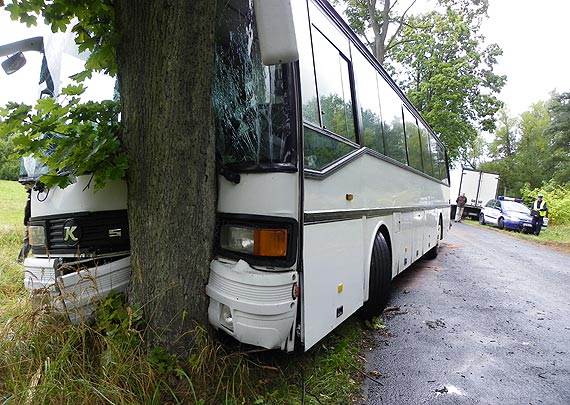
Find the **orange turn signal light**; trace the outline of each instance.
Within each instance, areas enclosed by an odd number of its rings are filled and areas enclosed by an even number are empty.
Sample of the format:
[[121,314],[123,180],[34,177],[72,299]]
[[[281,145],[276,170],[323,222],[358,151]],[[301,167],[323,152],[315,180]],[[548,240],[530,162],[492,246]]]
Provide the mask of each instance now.
[[258,256],[279,257],[285,257],[287,253],[287,229],[255,229],[254,234],[254,255]]

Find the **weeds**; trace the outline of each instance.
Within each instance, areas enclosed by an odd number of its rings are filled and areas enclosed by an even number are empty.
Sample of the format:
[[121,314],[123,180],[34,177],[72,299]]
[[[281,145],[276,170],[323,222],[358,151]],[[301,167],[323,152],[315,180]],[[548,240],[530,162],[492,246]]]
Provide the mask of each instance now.
[[[194,332],[196,351],[186,359],[180,359],[157,347],[147,356],[141,332],[136,328],[142,324],[136,312],[121,304],[119,295],[110,295],[104,304],[114,309],[100,312],[94,325],[72,325],[45,311],[33,311],[22,306],[22,314],[10,320],[0,332],[0,401],[13,403],[80,404],[166,404],[173,403],[196,404],[338,404],[347,402],[358,388],[359,351],[357,328],[347,326],[307,354],[286,355],[280,352],[243,352],[229,351],[219,343],[212,341],[205,329],[197,326]],[[109,321],[110,317],[121,321]]]
[[194,351],[186,358],[182,359],[160,348],[148,348],[144,340],[145,326],[139,311],[124,304],[120,296],[112,294],[97,308],[95,323],[74,325],[61,316],[46,309],[34,309],[23,286],[22,265],[16,263],[23,230],[16,226],[1,226],[0,231],[0,403],[29,404],[211,404],[253,404],[262,405],[285,404],[347,404],[360,390],[360,347],[361,325],[356,321],[347,321],[325,340],[306,353],[287,354],[277,351],[244,350],[242,346],[214,341],[208,331],[198,325],[194,330]]

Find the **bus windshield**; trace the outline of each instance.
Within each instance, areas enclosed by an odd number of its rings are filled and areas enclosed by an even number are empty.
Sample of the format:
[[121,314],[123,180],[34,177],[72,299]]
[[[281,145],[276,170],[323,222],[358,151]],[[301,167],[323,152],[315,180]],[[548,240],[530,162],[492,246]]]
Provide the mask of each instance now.
[[291,112],[287,78],[288,70],[286,65],[266,66],[262,65],[251,2],[247,0],[234,0],[220,4],[217,21],[216,46],[213,92],[213,104],[215,120],[217,156],[223,166],[230,166],[235,170],[256,170],[295,164],[292,151],[293,145]]

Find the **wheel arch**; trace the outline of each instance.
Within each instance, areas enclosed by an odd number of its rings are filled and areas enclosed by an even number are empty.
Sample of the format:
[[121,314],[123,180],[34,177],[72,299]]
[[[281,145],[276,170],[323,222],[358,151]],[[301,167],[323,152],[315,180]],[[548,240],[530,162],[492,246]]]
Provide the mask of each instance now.
[[386,224],[380,224],[375,228],[375,232],[371,232],[373,244],[368,253],[369,258],[367,258],[368,267],[365,272],[363,299],[362,305],[357,312],[357,316],[361,319],[369,319],[380,314],[387,304],[390,296],[390,287],[394,273],[392,245],[389,228]]
[[364,301],[367,301],[369,297],[370,287],[370,270],[372,257],[372,253],[375,239],[378,234],[381,233],[385,240],[387,244],[390,255],[390,261],[392,265],[392,278],[394,277],[393,260],[393,248],[390,233],[388,226],[385,221],[380,220],[376,225],[374,231],[370,233],[370,237],[366,245],[367,247],[364,265],[363,295]]
[[504,215],[502,213],[497,219],[497,227],[502,230],[506,228],[505,225]]

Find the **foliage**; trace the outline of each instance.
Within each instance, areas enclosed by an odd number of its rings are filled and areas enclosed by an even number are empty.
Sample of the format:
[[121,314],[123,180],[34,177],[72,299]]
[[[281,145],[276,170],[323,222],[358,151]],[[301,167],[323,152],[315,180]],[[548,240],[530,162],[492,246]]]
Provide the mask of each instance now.
[[[406,10],[400,12],[392,5],[391,0],[372,1],[366,0],[333,0],[332,2],[336,7],[342,3],[346,4],[345,13],[348,23],[355,32],[369,46],[372,53],[378,60],[382,64],[384,64],[385,57],[390,54],[391,50],[400,43],[399,35],[403,27],[409,23],[407,14],[414,4],[416,0],[411,1]],[[392,35],[387,35],[390,30]],[[395,26],[394,30],[391,28]]]
[[17,180],[19,171],[19,161],[18,157],[13,155],[14,150],[14,146],[12,141],[10,138],[4,139],[0,136],[0,180]]
[[[5,327],[0,330],[0,400],[16,403],[42,403],[46,404],[72,403],[142,403],[245,404],[321,403],[340,404],[348,402],[360,389],[358,370],[361,366],[359,341],[362,330],[354,320],[348,322],[308,353],[287,355],[281,352],[240,352],[233,347],[229,350],[211,339],[205,330],[198,327],[192,332],[196,349],[190,357],[182,359],[160,348],[155,348],[148,353],[142,340],[138,312],[124,305],[119,295],[111,295],[101,305],[94,324],[71,325],[47,308],[33,310],[25,300],[19,300],[17,311],[11,311],[9,318],[2,318]],[[3,301],[0,311],[3,315],[6,305]]]
[[106,0],[95,2],[79,2],[71,0],[56,0],[52,1],[38,0],[28,0],[20,1],[14,0],[4,8],[10,13],[13,20],[18,20],[29,27],[37,24],[37,18],[41,15],[45,24],[50,25],[52,32],[65,32],[71,26],[80,52],[89,51],[90,55],[86,63],[86,71],[79,75],[77,79],[91,77],[92,71],[101,71],[114,76],[117,72],[117,68],[114,49],[117,39],[115,30],[111,29],[114,25],[115,17],[114,4],[112,0]]
[[[42,177],[42,181],[48,185],[66,186],[70,181],[67,176],[94,173],[95,188],[101,188],[107,179],[123,178],[127,165],[127,159],[118,138],[121,127],[118,119],[119,103],[115,101],[106,101],[99,103],[81,101],[83,87],[79,84],[62,89],[61,97],[40,99],[34,107],[22,104],[10,103],[0,111],[0,115],[6,117],[6,121],[0,123],[0,139],[13,135],[16,151],[22,155],[33,154],[52,169],[50,173]],[[44,23],[50,25],[53,32],[64,32],[71,26],[79,52],[90,51],[84,70],[73,77],[78,83],[91,76],[94,71],[115,75],[117,71],[114,51],[116,37],[112,29],[114,21],[114,9],[111,0],[94,3],[76,2],[69,0],[46,1],[42,0],[27,0],[8,4],[5,8],[14,20],[18,19],[29,26],[36,24],[38,16],[42,15]]]
[[[385,59],[391,59],[395,48],[407,42],[408,38],[402,35],[402,30],[406,27],[416,30],[430,30],[430,25],[415,25],[409,14],[413,10],[416,0],[411,0],[398,4],[398,0],[331,0],[334,6],[344,5],[344,14],[351,28],[362,38],[363,42],[369,46],[372,53],[380,63],[384,64]],[[449,8],[465,14],[477,15],[481,16],[486,14],[488,7],[488,0],[477,0],[473,1],[461,0],[437,0],[440,6]]]
[[16,263],[16,259],[21,246],[23,235],[23,227],[19,227],[0,223],[0,325],[4,326],[5,318],[11,314],[18,314],[17,302],[22,298],[23,274],[21,270],[21,265]]
[[464,151],[462,157],[463,162],[466,167],[471,167],[475,168],[479,166],[482,162],[485,157],[486,152],[487,148],[487,144],[481,132],[476,138],[468,142],[464,146]]
[[[440,10],[421,15],[408,15],[415,1],[406,2],[407,7],[400,12],[391,1],[337,0],[336,4],[342,3],[346,4],[345,14],[350,25],[372,48],[372,53],[379,57],[377,41],[383,38],[379,31],[385,32],[391,24],[395,26],[389,39],[384,34],[386,57],[386,69],[396,77],[400,85],[407,93],[409,98],[446,145],[450,160],[472,161],[472,150],[477,148],[477,137],[480,130],[489,131],[494,129],[494,115],[502,104],[495,96],[504,85],[506,78],[493,73],[493,66],[497,63],[496,58],[503,53],[498,45],[492,44],[483,48],[484,37],[479,34],[481,24],[487,13],[488,1],[438,0]],[[374,36],[372,41],[365,39],[371,28]]]
[[56,184],[64,188],[70,180],[61,174],[78,175],[94,173],[95,188],[101,188],[106,179],[118,179],[124,176],[127,165],[127,158],[118,139],[120,129],[119,118],[119,105],[118,101],[88,102],[81,102],[80,97],[85,89],[81,86],[69,86],[62,90],[62,94],[66,96],[61,104],[52,98],[39,99],[34,109],[27,105],[10,102],[5,109],[0,109],[0,113],[8,117],[0,125],[0,136],[12,135],[16,151],[23,155],[33,154],[52,170],[46,175],[42,176],[42,180],[48,187]]
[[566,183],[570,181],[570,91],[560,94],[553,93],[548,104],[548,111],[550,115],[549,125],[545,130],[545,135],[550,138],[550,142],[549,146],[550,156],[549,162],[552,167],[553,177],[560,183]]
[[495,160],[483,163],[478,167],[484,171],[500,173],[499,187],[500,193],[504,195],[518,197],[521,185],[515,177],[514,169],[515,165],[514,157],[518,143],[519,131],[519,121],[508,116],[508,112],[502,108],[497,115],[498,128],[495,132],[493,141],[488,146],[488,156]]
[[540,187],[542,183],[551,179],[554,172],[554,167],[550,166],[551,154],[550,140],[545,135],[545,130],[549,126],[550,118],[545,102],[537,102],[531,106],[530,110],[521,114],[520,125],[520,139],[517,144],[516,152],[513,156],[515,166],[513,170],[519,182],[513,186],[520,188],[519,184],[528,183],[532,189]]
[[525,202],[529,206],[535,201],[536,197],[539,193],[544,195],[544,200],[547,204],[548,210],[549,225],[570,225],[570,186],[561,186],[554,180],[550,180],[549,182],[545,182],[541,187],[535,188],[531,188],[528,183],[523,186],[522,195]]
[[448,149],[449,159],[454,160],[466,153],[465,145],[475,141],[479,130],[488,131],[494,129],[494,114],[502,105],[493,94],[498,93],[505,83],[505,77],[494,74],[492,68],[502,51],[498,46],[493,44],[482,50],[483,37],[478,34],[480,21],[474,16],[447,9],[445,13],[433,12],[411,18],[412,26],[430,26],[429,30],[418,31],[411,28],[404,29],[402,35],[409,40],[394,51],[394,60],[399,67],[397,77],[402,87],[407,89],[408,97],[440,137]]
[[503,194],[515,196],[519,195],[525,184],[527,189],[537,189],[552,179],[558,184],[564,187],[569,183],[570,173],[570,93],[557,94],[553,93],[550,100],[546,102],[540,101],[533,104],[529,110],[525,112],[518,118],[511,118],[506,111],[501,111],[498,117],[499,126],[494,135],[494,139],[489,146],[489,155],[493,160],[480,165],[480,169],[499,173],[501,177],[500,188]]

